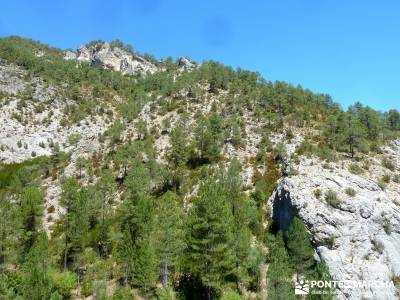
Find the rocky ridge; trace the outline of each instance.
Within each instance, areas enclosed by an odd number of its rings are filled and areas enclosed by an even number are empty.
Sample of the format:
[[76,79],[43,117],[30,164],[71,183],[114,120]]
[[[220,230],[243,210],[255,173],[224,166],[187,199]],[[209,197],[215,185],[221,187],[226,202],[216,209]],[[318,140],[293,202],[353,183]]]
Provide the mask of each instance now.
[[66,51],[64,58],[67,60],[77,60],[78,63],[85,63],[91,66],[98,67],[115,71],[118,71],[124,74],[131,75],[144,75],[147,73],[153,73],[157,71],[157,67],[153,64],[142,57],[134,54],[126,50],[116,46],[112,46],[109,42],[99,42],[80,46],[75,53],[69,50]]

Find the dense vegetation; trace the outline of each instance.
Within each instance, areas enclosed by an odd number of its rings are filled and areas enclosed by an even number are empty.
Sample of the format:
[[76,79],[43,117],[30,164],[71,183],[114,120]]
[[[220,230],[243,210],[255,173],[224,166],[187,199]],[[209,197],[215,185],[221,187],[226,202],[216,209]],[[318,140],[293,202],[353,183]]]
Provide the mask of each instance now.
[[[329,277],[325,264],[314,261],[313,247],[304,224],[296,217],[287,232],[272,233],[265,202],[275,189],[278,180],[286,171],[287,158],[282,144],[274,148],[269,139],[270,132],[283,132],[290,140],[292,128],[317,131],[322,134],[311,135],[299,148],[296,154],[316,154],[326,159],[335,159],[340,152],[352,157],[361,153],[378,152],[381,144],[400,133],[400,113],[394,109],[384,114],[357,103],[344,112],[328,95],[315,94],[308,90],[285,83],[265,81],[259,74],[239,69],[235,70],[210,60],[189,72],[180,72],[170,58],[157,64],[165,70],[143,77],[126,76],[64,60],[62,51],[25,39],[12,37],[0,40],[0,59],[26,68],[34,76],[39,76],[49,83],[60,86],[66,83],[65,97],[73,101],[66,111],[65,126],[78,122],[86,116],[95,114],[120,116],[100,138],[110,141],[110,151],[102,157],[95,156],[91,160],[77,159],[78,174],[74,177],[61,177],[62,171],[69,161],[69,157],[56,149],[50,158],[38,158],[23,163],[0,166],[0,295],[8,299],[68,299],[93,295],[97,299],[131,299],[135,294],[157,299],[241,299],[250,293],[260,293],[261,269],[268,263],[268,299],[294,299],[292,279],[294,275],[313,278]],[[243,166],[237,159],[226,159],[221,153],[227,142],[240,149],[244,139],[243,120],[250,115],[258,122],[262,137],[254,163],[265,167],[265,174],[256,170],[252,180],[255,189],[244,186],[240,173]],[[165,162],[158,162],[154,144],[156,133],[136,119],[144,105],[155,103],[161,114],[177,110],[180,119],[169,132],[171,143]],[[40,181],[49,178],[62,181],[61,205],[64,212],[48,237],[43,227],[43,194]],[[193,112],[193,125],[188,122],[190,113],[185,102],[199,103],[206,98],[214,98],[210,113]],[[128,125],[133,125],[139,133],[137,138],[123,139],[121,134]],[[310,295],[309,299],[320,299],[325,296]],[[126,47],[117,40],[112,46]],[[44,55],[36,56],[42,50]]]

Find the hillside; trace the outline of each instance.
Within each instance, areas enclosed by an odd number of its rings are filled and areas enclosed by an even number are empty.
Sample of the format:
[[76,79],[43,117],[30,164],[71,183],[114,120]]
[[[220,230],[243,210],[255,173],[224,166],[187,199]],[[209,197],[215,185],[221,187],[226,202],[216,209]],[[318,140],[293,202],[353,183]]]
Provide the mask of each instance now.
[[379,280],[391,283],[389,289],[372,286],[359,288],[339,287],[326,294],[308,294],[305,299],[399,299],[400,291],[400,114],[396,109],[381,113],[358,102],[345,111],[331,97],[283,82],[271,82],[252,72],[228,67],[213,61],[197,63],[182,55],[176,62],[171,58],[158,61],[152,55],[139,53],[118,40],[110,42],[94,41],[75,50],[62,50],[18,37],[0,38],[0,299],[225,299],[297,299],[294,293],[295,279],[324,280]]

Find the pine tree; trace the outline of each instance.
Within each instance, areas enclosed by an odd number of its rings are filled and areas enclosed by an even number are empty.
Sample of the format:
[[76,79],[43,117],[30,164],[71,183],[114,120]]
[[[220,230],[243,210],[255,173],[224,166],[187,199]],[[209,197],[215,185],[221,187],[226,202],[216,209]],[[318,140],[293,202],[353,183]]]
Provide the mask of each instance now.
[[95,185],[94,192],[94,200],[91,205],[92,212],[94,215],[95,220],[98,227],[98,236],[97,241],[99,250],[101,256],[105,256],[109,253],[111,240],[110,239],[110,223],[111,219],[112,211],[111,205],[114,203],[114,199],[116,191],[116,184],[113,176],[111,171],[107,170],[103,171],[102,175]]
[[118,256],[123,268],[125,284],[129,282],[133,285],[141,288],[142,290],[147,291],[154,287],[158,276],[158,264],[153,235],[154,231],[154,223],[155,219],[153,199],[145,195],[140,195],[135,199],[131,198],[125,200],[122,215],[122,221],[121,228],[122,236],[118,244]]
[[80,271],[79,252],[83,250],[85,246],[85,239],[87,235],[89,227],[88,200],[87,191],[80,186],[76,179],[72,178],[67,178],[63,185],[63,191],[61,197],[61,203],[66,211],[63,221],[64,225],[65,240],[64,255],[64,269],[66,269],[69,257],[72,256],[76,265],[76,270],[78,274],[78,278],[79,280]]
[[132,166],[124,182],[124,184],[127,188],[130,195],[133,199],[137,199],[149,193],[151,188],[151,175],[149,171],[142,163],[137,160],[132,161]]
[[160,262],[160,271],[162,282],[164,288],[168,288],[169,279],[171,272],[175,272],[180,266],[181,259],[185,245],[184,227],[185,217],[182,207],[178,203],[176,195],[169,191],[162,196],[158,203],[158,212],[156,220],[156,232],[155,232],[159,258]]
[[21,209],[20,216],[21,214],[22,236],[22,258],[28,253],[35,242],[37,238],[39,230],[41,226],[42,220],[41,220],[43,213],[43,200],[41,192],[37,187],[32,186],[27,188],[22,192],[21,199]]
[[184,175],[185,169],[185,165],[188,159],[188,150],[187,143],[184,131],[182,127],[178,126],[172,130],[171,135],[171,148],[169,152],[168,158],[173,171],[173,175],[172,184],[176,192],[178,190],[182,182]]
[[237,287],[239,286],[239,280],[247,277],[247,268],[248,258],[251,248],[251,232],[248,226],[252,220],[254,211],[248,199],[244,195],[242,191],[242,178],[240,174],[241,168],[240,162],[236,159],[233,159],[230,164],[228,170],[221,179],[221,183],[224,190],[224,194],[229,202],[234,222],[233,230],[235,259],[235,272]]
[[76,163],[76,167],[79,171],[79,178],[82,178],[82,171],[86,166],[88,162],[87,161],[84,157],[81,156],[77,158]]
[[213,112],[208,118],[203,116],[198,120],[197,125],[195,129],[195,145],[198,151],[199,155],[199,160],[202,162],[213,162],[218,160],[219,158],[223,140],[222,141],[223,136],[222,119],[220,116]]
[[52,285],[51,279],[48,273],[49,268],[48,257],[48,243],[46,233],[40,232],[37,237],[28,254],[23,268],[24,270],[23,293],[26,299],[39,300],[45,299],[49,299],[50,295],[51,295]]
[[20,222],[20,216],[18,212],[18,206],[13,203],[0,192],[0,274],[5,269],[8,263],[15,261],[16,257],[16,251],[18,244],[18,229],[21,227]]
[[268,299],[273,300],[292,300],[296,299],[294,292],[294,288],[292,280],[293,271],[290,266],[289,257],[286,251],[285,246],[281,232],[279,232],[271,244],[271,249],[269,255],[269,266],[267,275],[269,280],[268,283]]
[[351,113],[348,113],[344,120],[343,127],[341,132],[342,136],[342,141],[347,145],[352,158],[354,157],[355,151],[361,147],[364,141],[365,133],[361,123],[359,119]]
[[207,287],[207,298],[211,299],[213,295],[213,291],[220,289],[223,284],[225,279],[235,273],[235,261],[233,228],[234,224],[231,208],[224,194],[223,188],[217,182],[210,180],[205,183],[199,190],[199,195],[194,201],[189,217],[187,245],[188,245],[187,258],[187,265],[189,272],[201,280],[202,284]]
[[173,168],[177,168],[186,164],[188,156],[187,147],[187,138],[185,135],[183,128],[179,126],[177,126],[172,130],[171,135],[171,148],[169,154],[169,160]]
[[299,218],[295,217],[293,221],[288,230],[287,237],[287,246],[290,257],[290,261],[296,270],[301,273],[311,268],[314,264],[314,257],[313,255],[314,251],[312,246],[310,240],[309,234],[303,222]]

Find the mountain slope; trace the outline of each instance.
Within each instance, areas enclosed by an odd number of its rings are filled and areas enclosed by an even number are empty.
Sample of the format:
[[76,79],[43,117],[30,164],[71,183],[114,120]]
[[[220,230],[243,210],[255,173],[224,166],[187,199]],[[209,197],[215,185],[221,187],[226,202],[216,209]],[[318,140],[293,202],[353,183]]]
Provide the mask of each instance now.
[[[17,239],[2,248],[1,268],[7,271],[0,292],[28,298],[30,280],[23,286],[13,284],[13,277],[26,278],[28,265],[37,266],[36,254],[49,263],[41,274],[49,283],[41,288],[41,300],[58,293],[67,298],[97,297],[99,293],[113,294],[132,293],[151,298],[178,294],[187,299],[216,299],[233,292],[247,298],[255,298],[267,293],[271,299],[293,299],[294,275],[315,279],[332,277],[337,280],[359,280],[382,279],[394,284],[390,289],[371,288],[359,289],[339,288],[337,299],[397,299],[400,271],[398,257],[399,231],[399,146],[400,114],[395,110],[382,113],[358,103],[344,112],[330,97],[282,82],[268,82],[258,74],[208,61],[199,65],[187,59],[156,61],[147,55],[143,57],[118,41],[110,43],[95,41],[78,49],[77,53],[53,48],[17,37],[0,39],[0,159],[2,212],[15,210],[16,218],[6,215],[7,225],[15,221],[15,226],[2,226],[2,236],[16,235]],[[301,270],[295,262],[299,259],[290,246],[293,230],[300,230],[302,258],[312,263]],[[296,216],[301,219],[310,236],[291,224]],[[58,278],[64,278],[66,288],[59,287]]]

